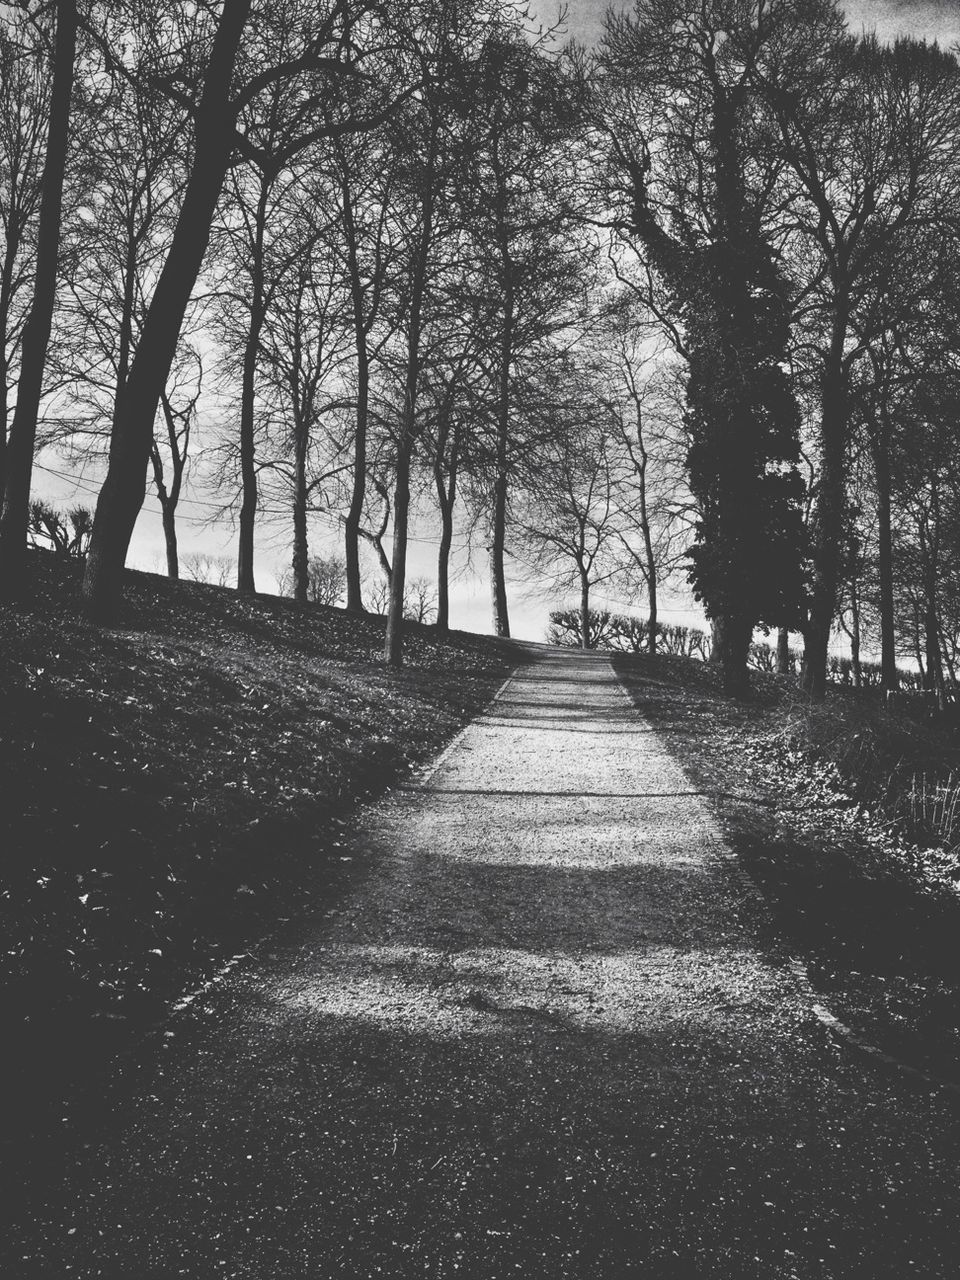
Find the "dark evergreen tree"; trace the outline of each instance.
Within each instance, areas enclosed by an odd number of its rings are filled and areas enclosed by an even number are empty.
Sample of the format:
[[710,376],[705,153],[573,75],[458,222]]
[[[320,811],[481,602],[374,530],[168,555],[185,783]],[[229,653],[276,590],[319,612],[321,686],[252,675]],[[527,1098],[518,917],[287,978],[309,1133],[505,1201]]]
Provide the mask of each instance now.
[[798,629],[801,624],[803,522],[802,517],[803,483],[795,464],[799,461],[799,414],[785,368],[790,323],[787,289],[762,241],[743,228],[696,256],[698,302],[686,320],[689,365],[686,424],[690,439],[688,462],[689,481],[700,511],[691,558],[691,584],[717,634],[726,687],[739,693],[746,686],[746,666],[752,632],[757,624]]

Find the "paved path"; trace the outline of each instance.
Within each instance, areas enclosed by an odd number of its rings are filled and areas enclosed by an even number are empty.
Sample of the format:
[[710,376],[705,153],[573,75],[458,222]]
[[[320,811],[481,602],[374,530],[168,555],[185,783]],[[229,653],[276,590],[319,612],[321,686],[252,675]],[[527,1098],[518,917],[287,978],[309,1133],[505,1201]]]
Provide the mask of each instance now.
[[24,1275],[276,1280],[447,1278],[549,1280],[861,1278],[956,1275],[959,1211],[956,1114],[944,1103],[831,1046],[782,958],[763,953],[750,941],[758,905],[717,855],[723,845],[705,804],[621,690],[606,659],[544,650],[516,675],[431,774],[366,811],[353,852],[365,867],[349,897],[323,919],[302,922],[174,1022],[154,1074],[106,1134],[79,1155],[65,1220],[51,1212],[44,1243],[21,1242]]

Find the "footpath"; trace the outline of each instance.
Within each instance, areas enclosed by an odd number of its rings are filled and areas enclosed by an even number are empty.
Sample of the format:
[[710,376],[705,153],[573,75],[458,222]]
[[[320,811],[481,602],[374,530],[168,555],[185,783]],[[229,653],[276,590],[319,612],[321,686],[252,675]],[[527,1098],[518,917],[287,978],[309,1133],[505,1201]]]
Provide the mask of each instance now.
[[358,868],[350,891],[323,916],[295,920],[173,1019],[132,1097],[74,1153],[57,1196],[9,1235],[5,1276],[264,1280],[506,1280],[869,1280],[956,1276],[960,1251],[960,1142],[956,1103],[884,1071],[829,1039],[788,959],[754,943],[762,904],[732,869],[706,803],[622,690],[607,659],[539,647],[433,768],[363,811],[345,856]]

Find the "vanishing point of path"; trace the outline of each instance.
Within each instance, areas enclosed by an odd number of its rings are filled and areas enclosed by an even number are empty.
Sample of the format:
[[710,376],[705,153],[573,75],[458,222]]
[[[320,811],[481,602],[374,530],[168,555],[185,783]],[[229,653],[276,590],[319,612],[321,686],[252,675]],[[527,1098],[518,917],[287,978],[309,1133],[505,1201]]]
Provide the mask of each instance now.
[[786,960],[755,942],[763,908],[722,859],[722,842],[704,801],[631,705],[605,659],[539,648],[433,771],[365,811],[351,855],[361,867],[351,892],[322,918],[302,919],[174,1019],[135,1096],[77,1152],[62,1202],[14,1237],[21,1274],[142,1280],[241,1278],[252,1280],[448,1280],[600,1280],[954,1277],[960,1267],[960,1157],[956,1105],[830,1043]]

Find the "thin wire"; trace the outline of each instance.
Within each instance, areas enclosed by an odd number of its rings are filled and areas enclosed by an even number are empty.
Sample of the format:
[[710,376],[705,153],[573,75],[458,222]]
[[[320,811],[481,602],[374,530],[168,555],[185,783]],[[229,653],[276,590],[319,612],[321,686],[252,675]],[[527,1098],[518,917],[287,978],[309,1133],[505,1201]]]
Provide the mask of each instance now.
[[[199,517],[181,516],[180,519],[189,524],[197,526],[214,523],[224,511],[223,505],[208,501],[181,497],[176,505],[187,505],[204,508],[215,513],[210,517]],[[66,481],[74,486],[74,494],[80,491],[99,496],[100,486],[87,484],[82,479],[35,462],[36,469]],[[325,512],[315,510],[310,512],[310,516],[336,531],[342,528],[342,520]],[[286,509],[260,505],[257,510],[262,514],[279,517],[291,517],[291,512]],[[412,534],[407,536],[409,541],[440,548],[440,540]],[[147,493],[143,502],[155,502],[158,506],[148,509],[150,515],[162,515],[162,509],[155,495]],[[472,549],[468,541],[454,539],[450,549],[467,552]]]

